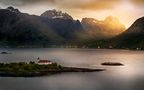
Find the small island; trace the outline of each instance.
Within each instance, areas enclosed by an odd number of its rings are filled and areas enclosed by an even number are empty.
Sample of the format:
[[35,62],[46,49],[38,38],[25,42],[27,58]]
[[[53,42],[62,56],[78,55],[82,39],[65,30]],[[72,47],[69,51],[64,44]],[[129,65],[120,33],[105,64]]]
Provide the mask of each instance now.
[[1,52],[0,54],[9,54],[11,53],[5,52]]
[[45,62],[43,61],[40,62],[39,60],[39,63],[36,63],[31,61],[28,63],[24,62],[12,63],[0,63],[0,76],[3,77],[33,77],[42,76],[54,74],[58,73],[67,72],[92,72],[103,71],[106,69],[95,69],[83,68],[67,67],[62,66],[57,64],[58,63],[50,63],[49,61],[49,64],[42,64],[42,62]]
[[105,63],[101,63],[101,65],[110,66],[124,66],[124,64],[117,62],[103,62]]

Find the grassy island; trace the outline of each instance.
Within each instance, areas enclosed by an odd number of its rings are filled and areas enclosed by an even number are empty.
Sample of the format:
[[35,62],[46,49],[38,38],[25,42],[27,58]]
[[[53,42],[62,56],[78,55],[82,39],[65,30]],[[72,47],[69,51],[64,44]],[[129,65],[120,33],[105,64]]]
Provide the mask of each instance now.
[[47,65],[38,65],[37,63],[33,62],[26,63],[24,62],[21,62],[17,63],[0,63],[0,76],[3,77],[32,77],[41,76],[54,74],[64,72],[89,72],[100,71],[104,71],[104,69],[94,69],[82,68],[68,67],[64,67],[60,65],[56,64],[58,63],[54,63]]

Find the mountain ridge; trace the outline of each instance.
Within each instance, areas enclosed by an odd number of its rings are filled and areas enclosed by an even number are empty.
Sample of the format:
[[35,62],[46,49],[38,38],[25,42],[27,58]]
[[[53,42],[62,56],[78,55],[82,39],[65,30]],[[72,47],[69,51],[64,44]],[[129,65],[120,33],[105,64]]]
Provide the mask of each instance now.
[[58,11],[54,9],[52,10],[48,10],[41,14],[40,16],[43,17],[52,18],[53,19],[57,18],[64,19],[68,19],[73,20],[72,16],[68,15],[70,14],[64,13],[62,11]]
[[47,18],[34,15],[30,15],[26,13],[22,13],[17,10],[19,9],[15,9],[11,7],[6,8],[8,9],[0,9],[0,44],[3,45],[8,45],[19,46],[28,44],[29,45],[39,45],[41,46],[51,44],[51,43],[56,44],[62,43],[66,41],[77,37],[74,36],[76,31],[78,31],[82,29],[82,27],[79,21],[67,19],[55,18]]
[[121,33],[126,29],[124,25],[120,23],[120,21],[116,18],[112,16],[109,16],[104,19],[106,20],[99,20],[92,18],[83,18],[81,22],[84,28],[88,34],[93,33],[93,37],[95,38],[102,39],[106,39],[114,37],[119,34]]
[[[9,7],[5,9],[0,9],[0,47],[7,46],[22,47],[29,46],[44,47],[48,47],[52,45],[59,45],[57,46],[64,45],[75,45],[79,47],[84,47],[82,46],[95,48],[99,46],[100,46],[104,48],[109,48],[107,47],[111,46],[111,48],[139,48],[143,49],[144,47],[144,17],[138,19],[125,31],[124,32],[125,28],[124,25],[120,23],[120,22],[117,18],[110,16],[103,20],[99,20],[92,18],[83,18],[81,22],[78,20],[74,20],[69,14],[54,10],[49,10],[45,12],[40,16],[34,15],[28,15],[30,14],[20,12],[19,10],[12,7]],[[59,16],[63,16],[64,17],[59,17]],[[46,13],[45,15],[43,14]],[[56,13],[54,14],[51,13]]]
[[113,40],[113,46],[117,48],[129,48],[134,49],[139,48],[140,49],[144,49],[144,17],[140,17],[142,18],[137,19],[126,31],[119,35],[114,38],[113,38],[112,42]]

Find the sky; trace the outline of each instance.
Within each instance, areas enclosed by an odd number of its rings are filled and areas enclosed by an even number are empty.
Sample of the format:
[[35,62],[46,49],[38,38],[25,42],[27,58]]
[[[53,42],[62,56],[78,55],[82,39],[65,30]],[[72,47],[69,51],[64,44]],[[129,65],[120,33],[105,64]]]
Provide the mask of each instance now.
[[119,18],[119,19],[127,28],[137,19],[144,16],[144,0],[0,0],[0,6],[1,8],[5,8],[9,6],[13,6],[17,8],[21,11],[25,13],[33,14],[38,15],[40,15],[47,10],[55,9],[60,10],[61,10],[64,12],[66,12],[71,15],[74,19],[78,19],[80,20],[85,17],[94,18],[99,20],[103,20],[108,16],[113,16]]

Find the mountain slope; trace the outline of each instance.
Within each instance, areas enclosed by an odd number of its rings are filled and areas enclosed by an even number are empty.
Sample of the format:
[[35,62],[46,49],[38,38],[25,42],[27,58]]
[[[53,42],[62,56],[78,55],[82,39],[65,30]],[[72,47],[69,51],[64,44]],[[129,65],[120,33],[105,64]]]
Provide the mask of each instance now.
[[53,18],[49,18],[40,16],[31,15],[23,13],[22,13],[17,9],[12,8],[14,7],[9,7],[6,9],[0,9],[0,45],[14,46],[33,45],[40,45],[40,46],[52,44],[57,44],[69,41],[75,38],[76,38],[75,33],[83,29],[79,21],[77,21],[70,19]]
[[114,46],[120,48],[130,48],[134,49],[139,48],[144,49],[144,17],[137,19],[131,26],[130,28],[129,28],[124,32],[118,36],[114,38],[113,43]]
[[[81,22],[79,20],[75,20],[69,15],[60,11],[53,10],[49,10],[43,13],[41,16],[31,15],[24,13],[12,7],[8,7],[7,9],[0,9],[0,46],[38,46],[40,47],[52,45],[71,45],[71,44],[80,46],[81,47],[85,46],[88,47],[96,47],[100,46],[104,48],[109,48],[107,47],[111,46],[115,48],[140,48],[144,49],[144,17],[141,18],[135,21],[130,28],[125,31],[124,32],[125,28],[124,25],[121,24],[117,18],[111,17],[111,16],[102,21],[91,18],[83,18]],[[117,36],[109,41],[107,39],[114,37],[115,36]]]
[[121,24],[117,18],[110,16],[108,17],[104,20],[102,21],[91,18],[83,18],[81,22],[83,26],[86,31],[87,35],[88,33],[90,37],[91,35],[91,38],[100,39],[106,39],[111,38],[121,33],[125,30],[125,26]]
[[[48,29],[46,25],[43,25],[40,21],[37,16],[31,16],[27,14],[20,13],[14,12],[8,9],[1,9],[0,12],[0,40],[3,42],[7,42],[7,44],[15,45],[18,44],[22,45],[25,44],[36,44],[37,42],[42,43],[46,43],[44,42],[49,41],[50,38],[55,38],[58,36],[54,34],[55,33],[50,30],[45,31],[41,31],[46,28],[47,29]],[[49,36],[53,34],[53,37]],[[43,33],[46,32],[48,33]]]

